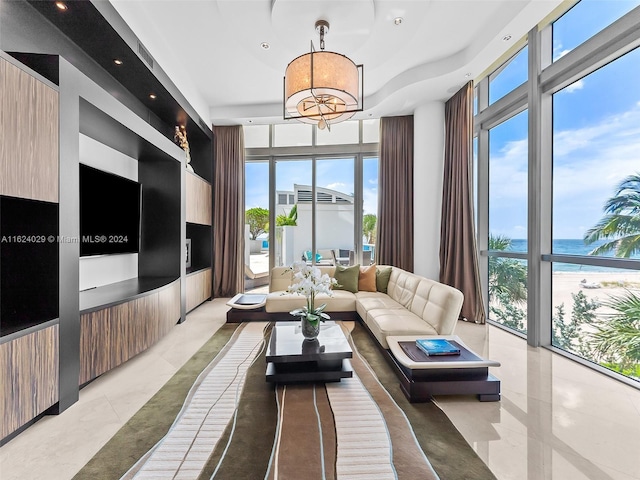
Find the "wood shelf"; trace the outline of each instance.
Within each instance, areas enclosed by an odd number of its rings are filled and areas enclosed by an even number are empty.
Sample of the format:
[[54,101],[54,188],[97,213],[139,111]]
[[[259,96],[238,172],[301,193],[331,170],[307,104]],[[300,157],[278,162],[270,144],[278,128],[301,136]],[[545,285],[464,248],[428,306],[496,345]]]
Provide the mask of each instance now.
[[125,302],[131,301],[148,293],[166,286],[175,281],[177,277],[139,277],[95,288],[80,292],[80,313],[83,314],[102,309]]

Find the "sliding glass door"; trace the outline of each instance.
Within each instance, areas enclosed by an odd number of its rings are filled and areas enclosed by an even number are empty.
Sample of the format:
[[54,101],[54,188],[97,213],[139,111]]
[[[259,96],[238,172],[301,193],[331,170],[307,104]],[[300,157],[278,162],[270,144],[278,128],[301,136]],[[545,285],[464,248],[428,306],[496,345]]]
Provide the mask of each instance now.
[[289,266],[295,261],[306,259],[306,254],[312,250],[312,172],[312,159],[274,159],[275,165],[275,189],[273,193],[275,200],[275,213],[274,217],[275,227],[271,236],[274,246],[272,251],[275,266]]
[[339,258],[342,264],[348,263],[348,257],[355,258],[354,228],[356,223],[355,194],[354,185],[354,170],[355,158],[347,158],[320,159],[316,160],[315,219],[315,232],[316,246],[319,260],[325,263],[330,260],[334,263]]

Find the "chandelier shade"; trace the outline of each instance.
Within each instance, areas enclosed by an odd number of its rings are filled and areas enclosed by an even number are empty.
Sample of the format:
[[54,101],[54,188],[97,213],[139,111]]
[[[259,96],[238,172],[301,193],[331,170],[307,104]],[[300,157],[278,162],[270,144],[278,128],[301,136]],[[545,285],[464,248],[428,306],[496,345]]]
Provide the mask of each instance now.
[[[322,50],[315,52],[312,45],[311,52],[300,56],[291,61],[285,70],[284,85],[284,110],[283,114],[285,119],[296,119],[304,123],[317,124],[320,129],[350,118],[357,112],[362,110],[363,65],[357,65],[349,58],[341,54]],[[321,49],[324,45],[323,38],[325,31],[321,28]]]

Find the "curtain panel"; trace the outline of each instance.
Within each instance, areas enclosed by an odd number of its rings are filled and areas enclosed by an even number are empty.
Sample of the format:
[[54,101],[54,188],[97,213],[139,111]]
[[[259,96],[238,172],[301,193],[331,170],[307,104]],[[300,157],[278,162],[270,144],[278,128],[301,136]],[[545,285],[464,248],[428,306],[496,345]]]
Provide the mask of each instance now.
[[445,103],[445,143],[440,255],[440,281],[461,290],[465,296],[461,316],[468,320],[482,323],[486,320],[480,281],[474,219],[474,206],[472,194],[473,89],[473,85],[471,81]]
[[244,181],[245,156],[244,149],[244,138],[242,126],[213,126],[214,140],[214,178],[213,195],[214,199],[213,222],[213,297],[222,297],[231,296],[244,291]]
[[402,116],[400,117],[383,117],[380,121],[379,193],[377,232],[376,259],[378,264],[391,265],[413,272],[414,266],[413,240],[414,236],[413,198],[414,122],[413,116]]

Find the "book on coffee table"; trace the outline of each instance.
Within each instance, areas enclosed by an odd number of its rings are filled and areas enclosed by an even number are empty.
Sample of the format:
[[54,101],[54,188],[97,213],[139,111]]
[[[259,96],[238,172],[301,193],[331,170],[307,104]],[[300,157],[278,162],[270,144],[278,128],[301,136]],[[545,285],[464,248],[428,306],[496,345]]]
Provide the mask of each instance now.
[[429,356],[446,355],[460,355],[460,349],[455,346],[451,343],[445,339],[416,339],[416,346],[419,348]]

